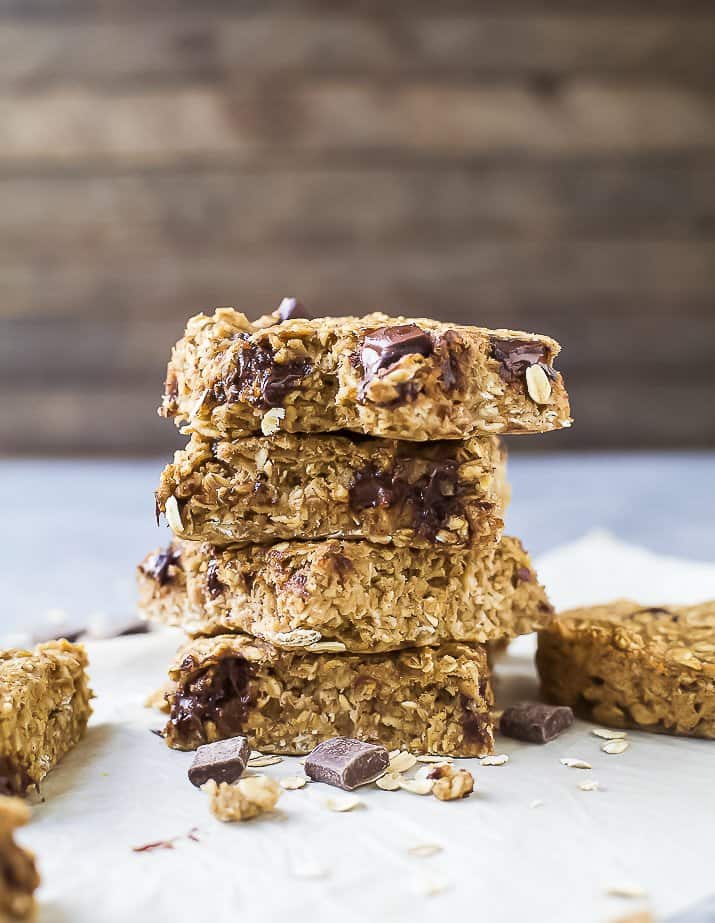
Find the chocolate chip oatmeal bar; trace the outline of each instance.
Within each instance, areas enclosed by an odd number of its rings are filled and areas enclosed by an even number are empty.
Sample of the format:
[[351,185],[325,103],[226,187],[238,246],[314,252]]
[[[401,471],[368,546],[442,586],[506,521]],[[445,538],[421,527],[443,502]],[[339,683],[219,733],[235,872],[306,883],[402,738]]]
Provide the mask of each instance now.
[[478,434],[541,432],[570,426],[569,402],[562,377],[552,366],[561,346],[548,337],[507,330],[494,330],[376,314],[360,318],[291,319],[259,329],[233,308],[220,308],[212,316],[198,315],[188,321],[185,334],[172,351],[160,414],[209,439],[235,439],[258,432],[328,432],[345,429],[369,435],[416,441],[465,438]]
[[40,882],[33,854],[16,843],[14,837],[15,829],[27,823],[30,817],[30,809],[24,801],[14,797],[0,796],[0,921],[34,919],[35,913],[34,893]]
[[39,783],[44,777],[82,737],[91,711],[90,700],[92,696],[85,670],[88,662],[84,647],[62,640],[40,644],[33,650],[8,650],[0,652],[0,786],[4,794],[24,794],[27,789]]
[[241,634],[194,639],[180,652],[169,674],[176,690],[168,694],[170,716],[165,729],[167,743],[173,748],[186,750],[219,739],[245,734],[255,749],[288,754],[308,754],[320,741],[336,736],[353,737],[389,748],[404,748],[417,753],[434,753],[458,756],[482,756],[493,749],[491,710],[493,702],[484,647],[476,645],[452,644],[386,654],[365,655],[324,652],[320,654],[281,650],[270,644]]
[[561,614],[539,637],[537,663],[545,696],[554,702],[588,709],[595,719],[603,724],[715,739],[715,600],[695,606],[645,608],[630,600],[618,600],[609,605],[569,611]]
[[150,554],[139,567],[140,610],[146,618],[182,627],[191,635],[206,635],[240,630],[269,640],[281,648],[320,651],[326,641],[352,651],[376,651],[435,644],[448,640],[479,642],[526,633],[548,625],[552,611],[543,588],[539,585],[527,554],[517,539],[505,537],[496,548],[470,549],[443,548],[411,549],[354,541],[290,542],[272,546],[222,549],[194,542],[176,542],[164,551]]
[[271,437],[250,437],[234,441],[210,441],[194,436],[184,450],[176,451],[173,463],[165,468],[156,495],[158,511],[165,512],[175,534],[187,539],[208,541],[216,545],[275,542],[283,539],[362,538],[375,542],[422,547],[437,543],[459,545],[493,540],[499,536],[499,519],[506,501],[505,452],[496,437],[429,443],[402,442],[342,435],[304,435],[282,434]]

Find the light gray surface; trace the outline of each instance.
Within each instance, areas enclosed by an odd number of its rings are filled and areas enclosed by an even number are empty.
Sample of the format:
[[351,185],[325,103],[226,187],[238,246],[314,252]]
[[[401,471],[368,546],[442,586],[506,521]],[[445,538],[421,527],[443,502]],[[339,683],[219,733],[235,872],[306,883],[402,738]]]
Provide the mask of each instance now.
[[[48,614],[63,609],[70,624],[80,626],[103,617],[125,621],[134,615],[134,567],[147,551],[168,539],[167,526],[155,527],[152,495],[162,463],[158,461],[44,461],[0,460],[0,508],[3,512],[4,549],[0,559],[0,631],[4,634],[44,625]],[[620,538],[665,553],[709,561],[715,560],[715,454],[641,455],[566,455],[514,457],[509,464],[513,498],[506,525],[535,556],[596,528],[609,529]]]

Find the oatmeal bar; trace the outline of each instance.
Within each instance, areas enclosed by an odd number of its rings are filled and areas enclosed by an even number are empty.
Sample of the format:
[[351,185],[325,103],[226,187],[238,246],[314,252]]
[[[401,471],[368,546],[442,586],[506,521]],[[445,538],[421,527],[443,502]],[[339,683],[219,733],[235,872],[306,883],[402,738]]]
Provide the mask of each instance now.
[[588,709],[596,721],[618,727],[631,727],[698,737],[715,738],[715,600],[695,606],[645,608],[630,600],[618,600],[609,605],[569,611],[559,615],[547,630],[540,632],[537,661],[544,693],[554,702]]
[[478,642],[526,633],[547,625],[552,613],[545,592],[536,579],[528,556],[517,539],[505,537],[495,549],[411,549],[353,541],[290,542],[272,546],[219,549],[193,542],[176,542],[166,550],[149,555],[139,567],[140,609],[145,618],[182,627],[191,635],[208,635],[240,630],[261,637],[280,647],[319,650],[325,641],[338,642],[350,651],[378,651],[410,646],[432,645],[448,640]]
[[184,337],[174,347],[168,369],[161,414],[208,438],[237,438],[259,432],[328,432],[345,429],[368,435],[416,441],[465,438],[479,434],[542,432],[570,426],[568,398],[561,375],[552,366],[561,346],[549,337],[507,330],[494,330],[376,314],[360,318],[292,319],[259,329],[232,308],[220,308],[211,317],[201,314],[189,319]]
[[187,539],[208,541],[216,545],[275,542],[283,539],[362,538],[376,542],[423,547],[437,543],[459,545],[476,543],[498,534],[496,525],[506,502],[505,453],[496,437],[429,443],[403,442],[336,435],[304,435],[282,434],[272,437],[250,437],[234,441],[209,441],[195,436],[164,470],[156,495],[158,511],[165,512],[175,534]]
[[170,715],[165,731],[167,743],[175,749],[189,749],[219,739],[245,733],[256,750],[292,754],[308,754],[321,741],[339,735],[377,743],[389,749],[404,748],[417,753],[434,753],[480,757],[493,749],[491,710],[493,702],[484,646],[457,644],[372,655],[324,652],[319,654],[281,650],[266,642],[244,635],[234,634],[193,640],[180,652],[169,674],[176,687],[169,695]]
[[34,893],[40,882],[33,854],[16,843],[14,837],[15,829],[27,823],[30,817],[30,809],[24,801],[14,797],[0,796],[0,921],[33,919],[35,915],[35,906]]
[[0,784],[5,794],[24,794],[27,789],[38,784],[43,778],[82,737],[91,711],[90,700],[92,696],[85,671],[88,661],[83,646],[61,640],[38,645],[34,650],[8,650],[0,652]]

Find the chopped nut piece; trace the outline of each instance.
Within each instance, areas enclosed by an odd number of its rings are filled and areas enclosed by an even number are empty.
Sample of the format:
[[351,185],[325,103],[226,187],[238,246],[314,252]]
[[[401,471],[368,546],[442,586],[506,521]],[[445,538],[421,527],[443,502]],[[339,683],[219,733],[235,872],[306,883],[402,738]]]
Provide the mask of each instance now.
[[281,789],[276,781],[264,776],[255,776],[242,779],[235,784],[225,783],[217,784],[213,779],[202,786],[202,790],[209,795],[211,812],[221,821],[243,821],[256,817],[260,814],[273,811],[280,797]]
[[542,367],[538,363],[527,367],[525,375],[528,393],[534,402],[540,405],[544,405],[549,403],[552,391],[551,385],[547,376]]
[[480,763],[481,766],[500,766],[506,764],[509,760],[509,756],[506,754],[489,755],[482,759]]
[[175,496],[171,495],[166,499],[164,508],[167,521],[170,527],[175,534],[180,535],[183,531],[183,526],[177,500]]
[[248,762],[248,768],[262,768],[280,763],[284,760],[281,756],[273,755],[262,755],[255,757],[251,757]]
[[392,772],[387,772],[376,781],[377,787],[385,791],[394,791],[399,790],[401,777],[400,774]]
[[400,789],[418,795],[428,795],[432,792],[434,784],[432,780],[425,778],[421,778],[409,779],[401,778],[399,782]]
[[342,797],[335,797],[327,799],[325,804],[328,809],[332,811],[341,813],[350,811],[362,804],[361,799],[357,796],[349,795]]
[[391,757],[387,772],[396,773],[402,773],[407,771],[414,766],[417,761],[416,756],[406,751],[400,751],[393,757]]
[[591,728],[591,734],[605,740],[618,740],[626,738],[627,732],[622,730],[618,730],[603,728]]
[[629,742],[624,739],[616,739],[608,741],[601,746],[602,751],[608,754],[622,754],[629,746]]
[[285,418],[286,412],[284,408],[280,408],[274,407],[264,414],[261,420],[261,432],[267,436],[273,435],[280,431],[280,422]]
[[279,783],[282,788],[286,790],[295,790],[302,789],[307,783],[309,781],[307,777],[303,776],[288,776],[281,779]]
[[447,764],[434,767],[427,778],[434,781],[432,792],[439,800],[446,801],[468,797],[474,791],[474,779],[471,773],[464,769],[456,769],[452,766]]
[[415,757],[417,761],[422,763],[435,764],[449,763],[453,762],[453,757],[449,756],[427,755],[419,755]]
[[422,844],[408,849],[408,854],[412,856],[423,858],[432,856],[442,851],[442,847],[435,844]]

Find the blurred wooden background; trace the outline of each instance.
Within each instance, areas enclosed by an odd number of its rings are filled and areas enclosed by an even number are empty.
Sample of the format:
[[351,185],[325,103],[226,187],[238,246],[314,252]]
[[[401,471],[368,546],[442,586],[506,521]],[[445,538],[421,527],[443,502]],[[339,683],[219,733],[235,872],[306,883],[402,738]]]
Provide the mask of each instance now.
[[577,424],[570,433],[514,442],[527,449],[715,446],[715,7],[712,2],[525,2],[258,2],[99,0],[2,0],[0,18],[0,452],[150,452],[179,444],[173,427],[155,416],[168,351],[190,313],[219,304],[235,304],[250,314],[261,314],[294,293],[320,314],[383,309],[551,333],[566,345],[561,364],[568,376]]

